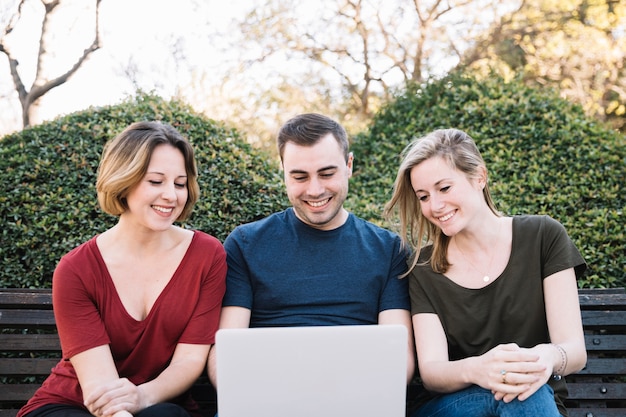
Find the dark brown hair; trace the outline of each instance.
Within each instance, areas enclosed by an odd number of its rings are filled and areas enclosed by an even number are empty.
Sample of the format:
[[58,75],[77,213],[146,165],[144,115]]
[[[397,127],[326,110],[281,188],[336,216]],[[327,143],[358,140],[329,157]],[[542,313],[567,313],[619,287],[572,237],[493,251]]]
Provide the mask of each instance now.
[[291,142],[300,146],[313,146],[322,138],[330,133],[337,141],[342,149],[346,162],[348,161],[349,155],[349,144],[347,134],[345,130],[339,123],[328,117],[317,113],[306,113],[294,117],[287,121],[281,128],[277,137],[277,144],[278,150],[281,160],[283,159],[285,144]]

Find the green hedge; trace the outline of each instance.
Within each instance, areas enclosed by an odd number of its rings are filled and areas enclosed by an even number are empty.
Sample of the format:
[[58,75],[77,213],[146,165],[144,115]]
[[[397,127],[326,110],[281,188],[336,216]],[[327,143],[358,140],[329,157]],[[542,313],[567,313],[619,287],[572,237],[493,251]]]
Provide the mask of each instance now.
[[423,135],[437,128],[455,127],[467,131],[476,141],[487,163],[492,191],[500,210],[509,214],[549,214],[563,223],[590,266],[589,271],[579,285],[583,287],[605,287],[626,286],[626,252],[623,214],[625,203],[623,184],[626,174],[625,137],[585,116],[581,108],[561,99],[554,91],[530,89],[517,81],[507,83],[496,77],[481,81],[453,73],[447,78],[424,85],[412,85],[378,113],[368,131],[355,137],[352,149],[355,154],[355,173],[351,187],[350,209],[382,225],[381,215],[384,204],[390,197],[402,150],[414,137]]
[[0,196],[0,217],[3,221],[0,246],[0,287],[45,287],[50,285],[52,273],[60,257],[74,247],[114,224],[118,218],[103,213],[98,207],[95,187],[96,171],[104,143],[133,122],[141,120],[158,120],[172,124],[194,144],[198,163],[201,197],[185,227],[203,230],[223,240],[236,225],[254,220],[286,206],[287,202],[277,164],[266,155],[248,145],[235,130],[201,116],[181,102],[164,100],[154,95],[141,94],[118,105],[85,110],[5,137],[0,141],[0,180],[6,189]]
[[[437,128],[456,127],[465,130],[475,138],[488,164],[492,190],[501,210],[510,214],[549,214],[564,224],[591,267],[580,287],[605,287],[626,286],[626,257],[623,214],[625,196],[621,192],[626,172],[626,155],[623,136],[585,116],[581,108],[560,99],[557,94],[547,90],[533,90],[516,81],[508,83],[495,77],[482,81],[454,74],[444,79],[420,86],[412,85],[379,112],[367,131],[354,137],[355,170],[347,203],[349,209],[373,222],[384,225],[381,215],[384,204],[389,199],[401,151],[411,139]],[[113,225],[117,219],[101,212],[97,205],[95,189],[96,169],[104,143],[136,120],[160,120],[172,124],[190,139],[196,150],[202,195],[186,227],[203,230],[223,240],[235,226],[263,217],[288,205],[277,163],[270,156],[246,144],[236,130],[201,116],[181,102],[164,100],[152,95],[142,94],[119,105],[85,110],[5,137],[0,142],[0,175],[6,191],[0,194],[0,215],[4,226],[0,235],[0,287],[49,287],[52,271],[63,254],[94,235]]]

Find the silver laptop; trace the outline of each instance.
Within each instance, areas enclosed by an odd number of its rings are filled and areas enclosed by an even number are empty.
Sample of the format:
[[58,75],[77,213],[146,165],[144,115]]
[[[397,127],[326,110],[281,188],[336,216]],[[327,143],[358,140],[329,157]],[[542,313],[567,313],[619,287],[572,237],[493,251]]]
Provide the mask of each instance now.
[[234,329],[220,329],[216,335],[217,385],[218,417],[404,417],[406,400],[407,334],[406,327],[399,325],[343,326]]

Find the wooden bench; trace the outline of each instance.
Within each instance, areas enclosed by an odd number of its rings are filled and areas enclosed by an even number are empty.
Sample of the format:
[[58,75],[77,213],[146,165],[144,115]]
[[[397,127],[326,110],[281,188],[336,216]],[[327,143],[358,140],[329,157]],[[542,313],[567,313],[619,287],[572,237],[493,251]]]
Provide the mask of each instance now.
[[592,290],[579,290],[579,298],[581,307],[586,346],[588,356],[586,368],[577,373],[567,377],[569,397],[566,403],[570,417],[626,417],[626,292],[622,289]]
[[[588,357],[587,367],[576,374],[567,377],[570,395],[567,404],[571,417],[609,417],[626,416],[626,293],[624,289],[592,290],[579,290]],[[0,417],[14,417],[17,411],[32,395],[60,358],[59,341],[55,329],[50,290],[0,289],[0,398]],[[192,388],[193,395],[200,405],[204,415],[212,417],[216,411],[216,394],[206,377],[202,377]]]

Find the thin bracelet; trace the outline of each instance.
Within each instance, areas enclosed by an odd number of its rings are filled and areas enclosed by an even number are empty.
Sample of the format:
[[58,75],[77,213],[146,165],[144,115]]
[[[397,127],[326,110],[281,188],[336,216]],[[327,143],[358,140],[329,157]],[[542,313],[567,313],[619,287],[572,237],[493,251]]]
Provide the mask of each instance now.
[[561,357],[561,365],[553,374],[552,378],[557,381],[561,379],[563,374],[565,371],[567,366],[568,360],[566,352],[563,347],[559,346],[561,345],[551,343],[551,345],[555,347],[559,352]]

